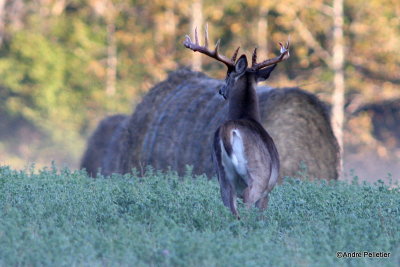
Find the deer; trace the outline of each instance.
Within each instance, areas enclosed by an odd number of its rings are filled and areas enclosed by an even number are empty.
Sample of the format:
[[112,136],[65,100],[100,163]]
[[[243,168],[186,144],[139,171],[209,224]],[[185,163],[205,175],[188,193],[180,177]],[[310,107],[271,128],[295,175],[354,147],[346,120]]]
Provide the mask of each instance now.
[[199,43],[196,27],[194,35],[195,42],[192,41],[189,35],[185,35],[184,46],[194,52],[199,52],[225,64],[227,68],[225,83],[218,93],[228,102],[228,120],[221,125],[214,133],[212,152],[212,157],[220,186],[220,192],[223,204],[228,208],[236,218],[240,219],[237,206],[237,197],[241,198],[248,209],[255,205],[261,212],[268,207],[268,194],[272,191],[278,180],[280,166],[279,155],[273,140],[261,124],[258,98],[255,87],[258,82],[267,80],[277,64],[289,58],[289,41],[284,45],[280,42],[280,56],[257,63],[257,48],[255,48],[252,57],[252,64],[249,68],[246,54],[242,55],[236,60],[240,47],[237,48],[230,59],[219,53],[220,39],[216,43],[214,51],[208,48],[208,26],[205,30],[205,43],[203,47]]

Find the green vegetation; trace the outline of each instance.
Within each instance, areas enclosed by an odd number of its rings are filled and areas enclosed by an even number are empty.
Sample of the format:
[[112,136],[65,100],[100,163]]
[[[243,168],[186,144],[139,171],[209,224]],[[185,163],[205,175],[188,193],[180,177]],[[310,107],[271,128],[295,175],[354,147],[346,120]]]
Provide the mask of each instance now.
[[[73,265],[96,266],[322,266],[332,265],[371,266],[396,266],[400,259],[400,190],[380,183],[374,185],[339,182],[315,182],[289,179],[282,185],[275,188],[271,195],[269,209],[261,215],[256,209],[247,210],[240,204],[241,221],[237,221],[222,204],[217,183],[199,176],[193,180],[189,170],[187,176],[179,178],[173,172],[161,173],[148,169],[143,179],[136,175],[114,176],[110,178],[91,179],[83,172],[72,172],[67,169],[59,171],[55,169],[37,171],[29,170],[19,172],[6,167],[0,167],[0,266],[40,265],[49,266],[69,266]],[[390,259],[336,259],[336,251],[374,251],[391,252]]]

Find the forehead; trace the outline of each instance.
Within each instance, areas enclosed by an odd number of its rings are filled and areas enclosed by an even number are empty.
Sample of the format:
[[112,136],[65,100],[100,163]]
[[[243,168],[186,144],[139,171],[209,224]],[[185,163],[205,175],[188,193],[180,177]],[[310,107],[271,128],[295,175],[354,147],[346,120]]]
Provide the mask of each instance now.
[[[231,74],[235,72],[235,69],[233,68],[228,68],[226,75],[226,79],[229,78]],[[248,73],[255,72],[250,68],[246,68],[245,72]]]

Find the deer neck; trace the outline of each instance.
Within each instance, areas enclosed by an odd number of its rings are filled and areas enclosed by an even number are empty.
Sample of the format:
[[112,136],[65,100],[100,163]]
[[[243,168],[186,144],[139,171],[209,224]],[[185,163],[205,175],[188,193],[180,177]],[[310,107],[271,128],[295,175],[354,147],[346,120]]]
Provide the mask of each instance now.
[[261,122],[259,107],[258,97],[255,88],[256,82],[247,75],[241,79],[241,80],[235,87],[229,100],[229,120],[246,119],[252,119],[258,122]]

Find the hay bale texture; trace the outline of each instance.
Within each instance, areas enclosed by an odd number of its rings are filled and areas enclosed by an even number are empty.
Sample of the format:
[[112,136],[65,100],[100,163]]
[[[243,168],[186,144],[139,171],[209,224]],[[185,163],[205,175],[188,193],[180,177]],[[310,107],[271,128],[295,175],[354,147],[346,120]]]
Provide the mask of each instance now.
[[103,167],[103,162],[105,157],[109,152],[110,142],[115,134],[116,129],[120,127],[121,123],[130,116],[119,114],[117,115],[109,116],[102,120],[90,138],[85,152],[82,158],[80,168],[86,170],[90,176],[95,177],[99,169]]
[[[156,85],[143,99],[127,122],[122,126],[113,139],[113,145],[117,154],[110,156],[104,162],[105,174],[130,172],[133,167],[140,168],[149,164],[157,169],[166,169],[170,167],[181,175],[186,171],[186,165],[192,165],[194,174],[206,174],[209,178],[215,175],[211,158],[212,137],[215,131],[226,119],[228,104],[217,92],[219,88],[223,85],[223,81],[210,78],[203,74],[186,69],[181,69],[169,75],[168,79]],[[262,123],[273,138],[279,151],[281,162],[281,172],[280,177],[289,176],[297,176],[301,166],[306,166],[308,175],[313,178],[338,179],[338,145],[331,128],[329,115],[324,104],[311,94],[296,88],[270,89],[263,87],[258,90],[259,95]]]

